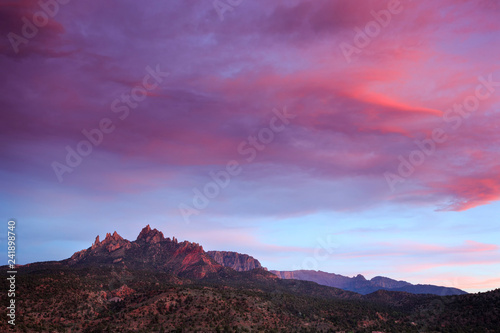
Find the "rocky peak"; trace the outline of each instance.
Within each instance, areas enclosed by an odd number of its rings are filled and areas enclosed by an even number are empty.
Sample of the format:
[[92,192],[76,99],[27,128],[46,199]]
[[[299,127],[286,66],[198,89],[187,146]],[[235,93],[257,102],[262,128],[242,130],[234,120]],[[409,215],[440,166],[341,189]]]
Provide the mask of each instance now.
[[124,246],[128,246],[130,242],[124,239],[115,231],[113,234],[107,233],[105,239],[102,241],[99,240],[99,236],[96,237],[95,242],[91,245],[91,250],[100,251],[101,249],[105,249],[109,252],[115,251],[116,250]]
[[93,250],[98,247],[99,247],[101,243],[100,244],[99,235],[97,235],[95,240],[91,247],[91,250]]
[[404,287],[409,285],[411,284],[405,281],[399,281],[395,280],[385,277],[380,276],[376,276],[370,280],[372,284],[380,287],[389,288],[399,288]]
[[207,274],[216,273],[223,270],[223,266],[215,262],[210,257],[199,244],[186,241],[180,242],[173,236],[172,240],[163,236],[163,233],[147,225],[141,231],[136,240],[131,242],[123,238],[115,232],[113,234],[107,233],[105,239],[101,241],[98,236],[90,248],[77,252],[67,261],[71,265],[119,264],[129,268],[142,269],[148,268],[184,277],[199,279],[205,277]]
[[141,241],[152,244],[158,243],[165,240],[163,233],[159,231],[156,229],[151,229],[150,225],[148,224],[147,226],[142,229],[136,240],[136,241],[140,242]]

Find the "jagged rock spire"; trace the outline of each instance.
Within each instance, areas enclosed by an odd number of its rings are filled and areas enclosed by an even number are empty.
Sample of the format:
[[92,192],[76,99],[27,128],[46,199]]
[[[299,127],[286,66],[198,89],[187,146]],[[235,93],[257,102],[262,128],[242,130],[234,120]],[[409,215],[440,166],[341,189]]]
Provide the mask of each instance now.
[[147,226],[142,229],[136,240],[137,241],[142,241],[153,244],[160,242],[164,240],[165,240],[163,233],[159,231],[156,229],[151,229],[150,225],[148,224]]
[[101,244],[99,239],[99,235],[97,235],[95,240],[91,247],[91,249],[95,249],[96,248]]

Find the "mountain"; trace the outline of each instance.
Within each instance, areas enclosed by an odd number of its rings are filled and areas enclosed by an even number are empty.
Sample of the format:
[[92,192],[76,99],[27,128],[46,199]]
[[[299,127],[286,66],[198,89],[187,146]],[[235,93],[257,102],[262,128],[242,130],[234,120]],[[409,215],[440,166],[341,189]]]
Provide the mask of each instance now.
[[[85,266],[99,264],[112,264],[136,270],[141,269],[153,269],[159,272],[169,273],[173,276],[200,279],[210,274],[218,273],[228,268],[240,272],[263,268],[257,259],[246,254],[224,251],[211,251],[205,252],[199,244],[186,241],[179,243],[176,238],[165,238],[162,232],[147,225],[141,231],[136,240],[131,242],[122,238],[116,231],[112,234],[107,233],[105,239],[101,241],[98,235],[92,245],[87,249],[77,252],[62,263],[72,266]],[[298,271],[272,271],[270,272],[283,279],[292,279],[310,281],[327,286],[355,292],[365,295],[381,289],[386,290],[407,292],[417,294],[433,294],[441,296],[467,294],[460,289],[428,285],[413,285],[404,281],[399,281],[379,276],[367,281],[361,274],[351,278],[336,274],[317,271],[300,270]]]
[[61,263],[71,266],[78,267],[102,264],[112,264],[119,268],[125,268],[137,270],[144,269],[152,269],[158,272],[169,273],[176,276],[190,278],[200,279],[211,273],[215,273],[224,270],[223,266],[214,261],[203,249],[199,244],[186,241],[179,243],[176,238],[165,238],[162,232],[147,225],[140,233],[135,241],[131,242],[122,238],[116,231],[112,234],[108,233],[102,242],[97,235],[94,243],[88,249],[77,252]]
[[312,281],[322,285],[338,288],[355,292],[365,295],[379,290],[398,291],[416,294],[432,294],[442,296],[446,296],[467,294],[465,291],[455,288],[419,284],[414,285],[404,281],[399,281],[384,277],[378,276],[368,280],[360,273],[355,277],[348,277],[341,275],[319,271],[307,270],[298,270],[296,271],[270,271],[274,274],[283,279],[295,279],[299,280]]
[[233,269],[237,271],[247,271],[258,268],[262,268],[260,262],[256,259],[246,254],[241,254],[237,252],[223,251],[208,251],[207,254],[211,257],[218,263],[222,265]]
[[[296,279],[282,279],[260,267],[242,271],[237,271],[219,264],[196,243],[167,238],[159,231],[145,226],[135,241],[124,240],[118,233],[108,234],[101,242],[98,236],[92,245],[64,260],[34,263],[16,267],[15,286],[15,311],[16,327],[11,327],[5,320],[0,322],[0,332],[82,332],[86,333],[109,332],[354,332],[497,332],[500,315],[500,289],[485,293],[449,296],[421,295],[405,292],[381,290],[366,295]],[[226,264],[238,262],[236,268],[247,269],[256,264],[250,256],[226,253]],[[409,287],[405,282],[378,277],[371,280],[386,287],[397,288]],[[358,289],[366,284],[367,280],[361,274],[354,278],[332,275],[339,281],[351,281]],[[0,279],[0,289],[9,290],[14,282],[8,279]],[[0,294],[0,304],[12,304],[6,292]],[[15,315],[5,306],[0,308],[0,317]],[[283,276],[291,277],[296,272],[283,272]],[[1,266],[0,270],[8,271],[8,266]]]

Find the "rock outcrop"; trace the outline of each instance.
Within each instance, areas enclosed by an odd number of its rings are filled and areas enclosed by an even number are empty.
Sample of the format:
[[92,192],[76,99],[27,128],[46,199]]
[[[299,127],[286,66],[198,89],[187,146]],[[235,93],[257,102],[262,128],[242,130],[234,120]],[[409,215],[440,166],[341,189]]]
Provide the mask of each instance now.
[[399,281],[384,277],[378,276],[368,280],[360,274],[354,277],[349,277],[341,275],[319,271],[307,270],[298,270],[296,271],[270,271],[274,274],[283,279],[290,279],[310,281],[323,285],[338,288],[363,294],[368,294],[378,290],[397,291],[402,291],[414,294],[433,294],[442,296],[466,294],[466,292],[456,288],[445,287],[429,285],[414,285],[404,281]]
[[135,241],[138,242],[143,242],[153,244],[159,243],[165,240],[166,240],[162,232],[161,232],[156,229],[151,229],[149,225],[149,224],[144,228],[142,230]]
[[247,271],[258,268],[263,268],[258,260],[246,254],[241,254],[236,252],[222,251],[208,251],[207,254],[213,258],[216,262],[226,267],[231,268],[237,271]]
[[139,234],[136,240],[131,242],[122,238],[116,231],[112,234],[107,233],[104,240],[100,241],[98,235],[90,248],[77,252],[70,258],[65,261],[68,265],[78,265],[83,266],[97,264],[121,265],[125,267],[136,269],[151,269],[189,278],[204,278],[207,274],[219,272],[223,267],[210,257],[199,244],[186,241],[180,243],[174,238],[165,238],[162,232],[147,225]]

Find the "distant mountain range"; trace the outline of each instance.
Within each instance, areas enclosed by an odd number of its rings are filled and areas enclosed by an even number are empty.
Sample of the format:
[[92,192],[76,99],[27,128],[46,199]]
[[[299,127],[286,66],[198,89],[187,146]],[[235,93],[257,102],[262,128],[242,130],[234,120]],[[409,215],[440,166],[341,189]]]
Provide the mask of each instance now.
[[222,251],[208,251],[207,254],[211,257],[218,263],[226,267],[233,269],[237,271],[247,271],[258,268],[262,268],[260,262],[254,258],[246,254],[241,254],[236,252]]
[[[184,332],[213,331],[242,332],[246,331],[279,332],[374,332],[473,332],[497,332],[500,315],[500,289],[486,293],[459,295],[465,292],[452,288],[416,285],[381,277],[366,280],[361,274],[352,278],[329,273],[312,271],[268,272],[258,261],[249,255],[223,251],[204,251],[201,245],[186,241],[180,242],[147,225],[134,241],[125,240],[117,233],[108,233],[102,242],[97,236],[92,246],[62,261],[40,262],[17,267],[16,286],[16,332],[70,331],[75,332],[115,332],[124,331],[153,332]],[[10,281],[0,278],[0,288],[8,291]],[[0,320],[0,332],[10,330],[9,324]],[[8,304],[7,293],[0,293],[0,303]],[[0,309],[0,316],[6,316],[6,307]],[[452,296],[438,296],[428,294],[433,293]],[[1,270],[7,271],[8,267],[2,265]]]
[[432,285],[424,285],[420,284],[414,285],[407,282],[394,280],[386,277],[377,276],[368,281],[364,276],[359,274],[355,277],[348,277],[341,275],[319,271],[307,270],[298,270],[294,271],[270,271],[274,274],[283,279],[292,279],[312,281],[322,285],[338,288],[355,292],[365,295],[379,290],[398,291],[406,292],[416,294],[431,294],[444,296],[468,294],[464,291],[456,288],[445,287]]
[[[291,279],[309,281],[315,282],[321,285],[338,288],[366,295],[378,290],[399,291],[417,294],[432,294],[442,296],[458,295],[467,294],[465,291],[455,288],[431,285],[424,285],[420,284],[414,285],[405,281],[399,281],[385,277],[378,276],[368,280],[362,275],[359,274],[355,277],[349,277],[341,275],[319,271],[308,270],[282,271],[271,270],[270,272],[282,279]],[[231,268],[237,271],[246,271],[262,267],[259,261],[251,256],[235,252],[225,251],[208,251],[207,254],[213,258],[218,263],[226,267]]]

